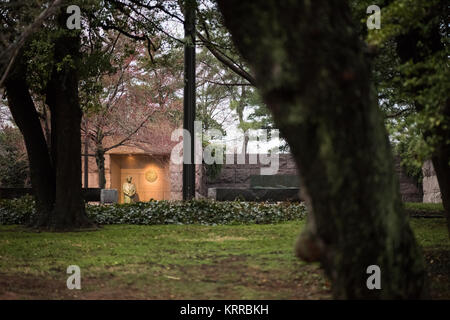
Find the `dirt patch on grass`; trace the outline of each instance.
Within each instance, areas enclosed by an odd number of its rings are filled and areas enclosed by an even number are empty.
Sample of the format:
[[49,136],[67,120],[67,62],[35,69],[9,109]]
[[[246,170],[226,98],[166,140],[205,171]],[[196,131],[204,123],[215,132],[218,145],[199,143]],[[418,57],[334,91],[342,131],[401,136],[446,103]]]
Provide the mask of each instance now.
[[[66,285],[66,278],[58,279],[47,277],[29,275],[9,274],[0,274],[0,300],[30,300],[34,299],[53,300],[61,300],[82,299],[93,300],[126,299],[143,299],[146,293],[126,285],[114,286],[109,285],[110,277],[92,278],[82,278],[82,290],[69,290]],[[158,299],[158,296],[150,295],[146,299]]]
[[[231,256],[221,260],[213,264],[201,265],[199,271],[195,270],[195,274],[189,274],[192,278],[201,277],[201,281],[217,282],[226,287],[231,295],[229,299],[290,299],[294,300],[309,299],[327,299],[331,298],[330,286],[321,269],[316,265],[296,263],[294,267],[289,270],[266,268],[248,262],[252,260],[240,255],[238,256]],[[184,272],[189,272],[189,270],[184,270]]]
[[133,266],[134,274],[126,274],[118,270],[89,277],[82,274],[82,290],[69,290],[66,286],[67,277],[64,273],[59,277],[53,278],[48,275],[12,274],[0,274],[0,299],[195,299],[317,299],[330,298],[329,289],[325,284],[324,279],[318,267],[313,265],[302,265],[299,272],[282,272],[282,270],[264,270],[260,266],[248,264],[251,259],[244,255],[236,255],[216,260],[211,264],[181,265],[164,266],[169,272],[149,272],[141,274],[146,269]]
[[63,299],[71,297],[68,290],[61,285],[61,281],[37,275],[7,274],[0,273],[0,299],[4,300],[7,299]]
[[441,299],[450,300],[450,250],[429,249],[424,252],[424,254],[427,266],[427,271],[430,282],[430,286],[431,296],[435,299]]
[[[111,272],[85,271],[82,275],[82,290],[69,290],[66,286],[67,275],[62,272],[56,277],[51,274],[36,275],[13,273],[0,273],[0,300],[11,299],[194,299],[305,299],[331,299],[330,285],[319,266],[314,264],[306,264],[296,261],[288,266],[274,267],[273,260],[267,260],[267,266],[262,258],[255,264],[255,258],[247,255],[232,255],[218,258],[207,264],[161,266],[161,271],[149,272],[145,265],[123,266]],[[433,299],[450,299],[450,250],[435,249],[424,251]]]

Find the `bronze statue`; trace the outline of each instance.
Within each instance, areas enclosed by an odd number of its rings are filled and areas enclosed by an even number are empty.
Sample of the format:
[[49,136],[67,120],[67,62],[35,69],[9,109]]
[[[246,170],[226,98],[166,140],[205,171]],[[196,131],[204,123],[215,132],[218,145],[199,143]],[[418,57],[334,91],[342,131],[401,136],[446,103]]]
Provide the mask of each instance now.
[[127,176],[126,181],[123,185],[124,201],[124,203],[130,203],[134,202],[134,200],[136,193],[136,188],[134,184],[132,182],[131,184],[132,178],[131,176]]

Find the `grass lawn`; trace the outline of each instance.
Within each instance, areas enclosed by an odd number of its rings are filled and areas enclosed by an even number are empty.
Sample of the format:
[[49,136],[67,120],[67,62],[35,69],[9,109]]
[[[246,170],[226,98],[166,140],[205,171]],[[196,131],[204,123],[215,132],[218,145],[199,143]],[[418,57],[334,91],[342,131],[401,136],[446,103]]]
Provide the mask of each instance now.
[[[33,233],[20,226],[0,226],[0,299],[206,299],[316,299],[331,298],[328,284],[317,264],[304,264],[293,256],[293,245],[299,230],[304,226],[304,220],[278,224],[262,225],[205,226],[193,225],[172,225],[154,226],[120,225],[105,226],[100,231],[64,233]],[[444,219],[412,219],[411,223],[419,243],[423,246],[430,274],[433,297],[450,299],[450,260],[449,255],[450,247]],[[66,286],[66,269],[71,264],[80,266],[82,290],[68,290]]]

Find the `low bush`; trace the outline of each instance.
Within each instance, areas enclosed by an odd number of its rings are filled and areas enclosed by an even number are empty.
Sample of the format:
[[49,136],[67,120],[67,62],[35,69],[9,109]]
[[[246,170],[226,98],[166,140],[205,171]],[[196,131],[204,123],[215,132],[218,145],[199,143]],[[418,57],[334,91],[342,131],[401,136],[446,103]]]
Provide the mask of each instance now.
[[[99,224],[137,224],[146,225],[169,224],[197,224],[208,225],[231,224],[263,224],[276,223],[304,218],[306,211],[305,205],[298,203],[263,203],[232,201],[220,202],[209,200],[193,200],[189,201],[153,201],[128,204],[102,205],[87,205],[86,209],[89,218]],[[36,213],[32,197],[24,197],[20,199],[0,201],[0,224],[27,224]]]
[[426,217],[429,216],[443,216],[444,214],[444,209],[442,203],[421,203],[405,202],[404,205],[406,212],[411,216],[422,216]]
[[418,202],[420,203],[410,202],[405,202],[404,205],[406,210],[417,211],[437,212],[442,212],[444,211],[443,204],[441,203],[424,203]]
[[0,200],[0,224],[4,225],[17,224],[25,224],[29,222],[31,218],[36,214],[33,196],[27,195],[20,198],[9,200],[4,199]]

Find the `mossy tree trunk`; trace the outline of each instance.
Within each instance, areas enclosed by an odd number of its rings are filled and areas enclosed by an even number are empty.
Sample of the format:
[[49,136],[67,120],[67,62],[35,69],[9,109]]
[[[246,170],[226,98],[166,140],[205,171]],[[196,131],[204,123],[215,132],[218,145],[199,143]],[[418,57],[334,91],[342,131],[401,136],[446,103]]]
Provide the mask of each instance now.
[[[449,238],[450,236],[450,145],[442,143],[436,151],[432,159],[441,193],[441,196],[447,222],[447,227]],[[445,137],[446,141],[450,141],[450,127],[445,130]],[[447,102],[447,106],[446,115],[450,120],[450,109],[449,102]]]
[[35,227],[60,231],[93,226],[86,216],[81,189],[81,136],[80,132],[81,112],[78,97],[78,80],[77,67],[80,61],[80,34],[75,31],[69,31],[66,26],[66,22],[68,15],[63,7],[57,18],[59,28],[57,37],[55,34],[54,53],[54,66],[47,84],[46,98],[51,114],[51,138],[46,140],[27,82],[26,65],[26,58],[19,54],[5,83],[9,106],[14,120],[23,134],[29,160],[32,185],[37,204],[37,218],[33,223]]
[[46,101],[50,108],[52,119],[52,153],[56,170],[56,182],[55,205],[52,213],[42,227],[47,227],[56,230],[68,230],[76,228],[92,226],[85,213],[84,201],[82,196],[81,173],[81,120],[82,114],[79,102],[78,89],[78,76],[77,67],[80,62],[80,34],[75,31],[68,31],[65,26],[67,16],[64,12],[57,17],[61,30],[61,35],[55,40],[54,51],[55,64],[47,88]]
[[[5,83],[5,85],[9,107],[14,120],[23,135],[27,151],[29,162],[31,180],[33,191],[36,201],[37,212],[38,219],[49,215],[52,211],[55,198],[55,175],[54,170],[46,141],[34,103],[32,99],[26,79],[26,68],[22,61],[22,55],[19,55]],[[32,223],[39,223],[38,220]]]
[[[409,225],[407,217],[403,210],[389,142],[370,82],[369,60],[363,55],[363,46],[355,31],[349,9],[345,2],[325,0],[303,1],[282,1],[218,0],[219,7],[237,48],[249,63],[256,78],[257,86],[274,117],[275,123],[288,142],[299,169],[302,185],[309,207],[308,226],[299,238],[296,249],[298,256],[307,261],[320,261],[331,281],[335,298],[420,298],[424,296],[425,279],[424,262]],[[366,268],[371,265],[378,265],[381,270],[381,290],[369,290],[366,285],[369,275]]]

